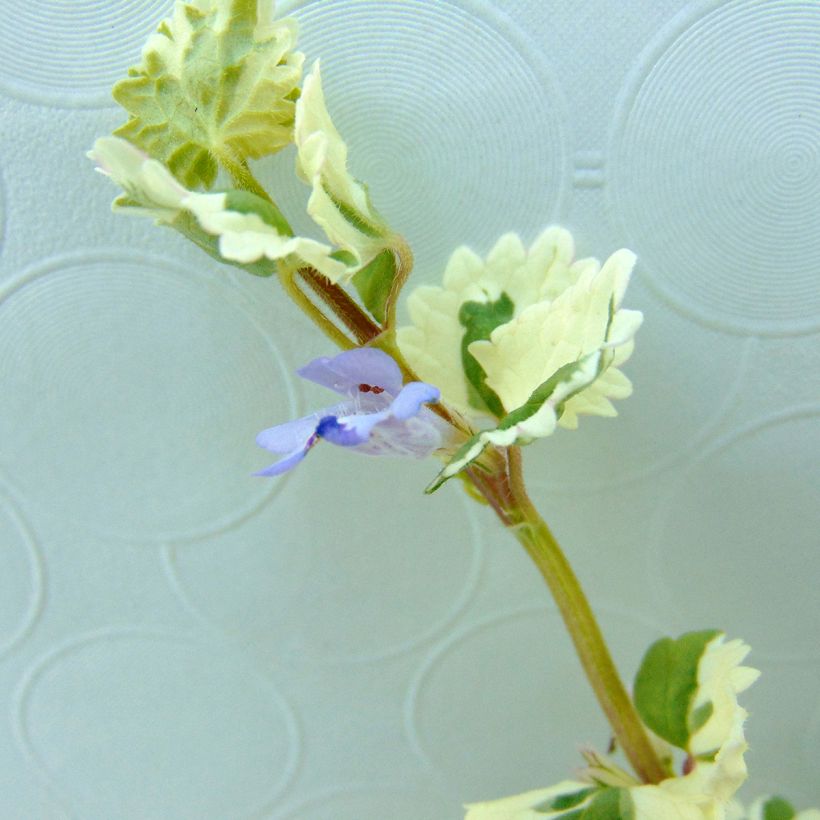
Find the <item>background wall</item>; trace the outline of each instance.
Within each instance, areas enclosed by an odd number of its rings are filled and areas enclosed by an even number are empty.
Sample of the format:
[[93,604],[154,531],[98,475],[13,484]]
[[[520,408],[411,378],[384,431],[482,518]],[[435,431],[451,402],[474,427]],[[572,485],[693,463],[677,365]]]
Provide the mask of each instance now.
[[[323,392],[295,380],[293,370],[328,348],[270,283],[221,268],[171,233],[108,212],[115,188],[94,173],[83,152],[123,120],[107,93],[171,3],[166,0],[5,0],[0,23],[0,813],[3,820],[193,818],[456,820],[460,803],[549,784],[572,772],[580,741],[605,746],[609,737],[534,569],[492,518],[449,486],[431,499],[420,494],[436,465],[363,459],[323,446],[288,479],[266,481],[248,476],[269,460],[252,442],[256,431],[313,407]],[[632,0],[628,2],[314,0],[283,6],[300,20],[307,61],[321,54],[329,107],[352,149],[352,170],[370,183],[377,205],[409,239],[418,256],[416,282],[437,282],[450,250],[465,242],[484,254],[503,231],[516,230],[528,241],[552,221],[573,229],[581,255],[605,255],[626,244],[641,258],[626,304],[646,312],[635,355],[626,369],[637,387],[616,420],[591,419],[526,451],[534,494],[585,582],[628,679],[652,638],[713,625],[750,642],[763,677],[748,695],[751,779],[746,796],[779,789],[802,805],[820,802],[820,615],[818,530],[820,169],[820,5],[810,0]],[[288,153],[260,165],[260,174],[291,210],[305,201]]]

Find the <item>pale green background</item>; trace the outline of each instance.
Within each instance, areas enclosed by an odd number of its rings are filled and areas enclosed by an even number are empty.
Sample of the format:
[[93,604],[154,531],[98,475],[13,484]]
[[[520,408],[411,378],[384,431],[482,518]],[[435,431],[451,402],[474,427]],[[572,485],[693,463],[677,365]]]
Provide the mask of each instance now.
[[[107,94],[170,4],[164,0],[4,0],[0,24],[0,744],[0,817],[4,820],[234,819],[457,820],[460,803],[549,784],[573,772],[580,742],[605,747],[609,738],[538,577],[512,539],[452,485],[430,500],[420,493],[437,464],[376,461],[322,446],[287,480],[260,481],[248,475],[269,460],[252,442],[256,432],[328,398],[291,375],[309,357],[331,352],[270,283],[222,269],[169,232],[108,213],[114,187],[94,173],[83,152],[122,120]],[[589,419],[526,452],[534,495],[579,570],[627,678],[655,636],[714,625],[748,641],[763,676],[748,695],[751,780],[746,795],[781,789],[801,805],[820,804],[820,619],[818,525],[820,258],[819,190],[820,6],[811,0],[585,2],[324,0],[287,5],[301,22],[308,61],[321,54],[329,108],[351,146],[352,170],[371,184],[375,202],[417,251],[417,282],[435,282],[452,247],[465,242],[484,254],[503,231],[518,230],[527,242],[552,221],[572,228],[581,254],[604,256],[626,244],[641,258],[626,303],[647,315],[628,372],[636,387],[617,420]],[[287,153],[258,167],[291,214],[306,198]]]

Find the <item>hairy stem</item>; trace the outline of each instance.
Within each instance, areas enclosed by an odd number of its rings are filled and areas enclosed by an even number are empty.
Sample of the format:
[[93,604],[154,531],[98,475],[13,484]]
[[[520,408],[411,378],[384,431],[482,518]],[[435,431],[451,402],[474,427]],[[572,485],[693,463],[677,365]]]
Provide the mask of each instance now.
[[292,272],[283,263],[279,267],[279,278],[282,285],[288,295],[307,316],[324,332],[327,337],[343,350],[351,349],[357,346],[355,342],[348,337],[327,317],[321,311],[299,287]]
[[251,171],[246,161],[237,161],[225,156],[220,156],[219,161],[230,175],[234,184],[238,189],[247,191],[256,195],[273,205],[273,200],[267,192],[257,180]]
[[413,268],[413,254],[411,248],[403,237],[399,236],[396,240],[393,249],[396,259],[396,272],[385,305],[385,319],[384,326],[386,331],[393,337],[395,336],[397,307],[400,294]]
[[304,267],[299,270],[300,276],[354,336],[358,344],[364,345],[376,338],[380,334],[380,329],[351,297],[342,288],[311,268]]

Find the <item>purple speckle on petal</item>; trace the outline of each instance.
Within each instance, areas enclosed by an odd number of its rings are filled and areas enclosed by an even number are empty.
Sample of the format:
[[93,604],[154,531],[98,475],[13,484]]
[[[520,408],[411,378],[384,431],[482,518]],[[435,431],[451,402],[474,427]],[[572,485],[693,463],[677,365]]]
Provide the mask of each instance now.
[[401,372],[395,361],[387,354],[375,348],[357,348],[340,353],[334,357],[320,357],[311,361],[297,372],[300,376],[342,394],[352,396],[360,392],[360,385],[377,386],[394,395],[400,391],[402,384]]

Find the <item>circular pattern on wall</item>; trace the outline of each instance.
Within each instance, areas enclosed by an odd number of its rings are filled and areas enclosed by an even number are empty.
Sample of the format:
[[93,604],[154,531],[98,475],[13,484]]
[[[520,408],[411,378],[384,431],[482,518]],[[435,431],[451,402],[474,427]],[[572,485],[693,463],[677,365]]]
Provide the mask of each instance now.
[[[580,743],[601,749],[608,742],[609,730],[588,684],[582,680],[577,658],[558,613],[540,607],[496,614],[453,635],[431,653],[420,668],[406,702],[406,725],[411,741],[425,761],[465,800],[477,800],[524,791],[540,784],[558,782],[581,763],[576,751]],[[613,652],[619,657],[635,658],[635,665],[623,667],[634,670],[639,652],[658,636],[658,628],[629,615],[602,610]],[[482,754],[466,755],[468,749],[480,749]]]
[[[503,15],[493,12],[487,4],[414,0],[400,3],[369,0],[315,0],[282,6],[300,22],[300,48],[306,52],[308,66],[320,55],[328,108],[350,149],[350,170],[369,185],[375,205],[395,229],[404,234],[418,255],[418,271],[438,281],[449,253],[459,244],[470,243],[486,251],[504,230],[515,229],[531,235],[562,213],[568,178],[565,105],[558,87],[539,54]],[[292,178],[292,162],[287,157],[275,190],[304,187]],[[281,199],[293,201],[289,192]]]
[[2,171],[2,167],[0,167],[0,254],[2,254],[4,243],[6,220],[6,204],[7,197],[5,184]]
[[720,0],[692,16],[675,18],[639,61],[625,90],[611,142],[611,206],[644,265],[649,282],[678,309],[699,321],[733,332],[780,335],[808,332],[820,326],[820,283],[815,270],[820,247],[820,68],[815,46],[820,38],[820,5],[796,0]]
[[726,436],[683,473],[679,486],[662,507],[660,526],[651,553],[657,598],[677,612],[682,624],[695,611],[703,624],[717,625],[730,636],[741,636],[755,649],[756,656],[783,661],[820,659],[815,630],[800,626],[820,623],[820,600],[816,593],[816,579],[820,573],[820,554],[817,549],[817,534],[820,530],[820,511],[816,502],[817,466],[820,458],[820,409],[811,408],[777,416]]
[[50,259],[0,290],[0,348],[9,353],[0,360],[0,440],[4,440],[0,461],[27,499],[58,520],[74,521],[95,532],[132,541],[162,541],[172,538],[190,538],[231,525],[257,508],[282,483],[262,482],[250,476],[265,460],[253,443],[255,434],[273,419],[294,417],[295,409],[289,373],[272,341],[254,321],[234,288],[216,273],[178,270],[163,260],[128,252],[90,252]]
[[405,784],[392,788],[381,782],[318,794],[287,813],[280,820],[325,820],[331,816],[334,820],[361,820],[365,818],[388,817],[392,820],[417,820],[423,818],[454,816],[461,807],[458,802],[426,788]]
[[4,5],[0,21],[0,90],[25,101],[60,107],[101,107],[113,104],[110,94],[111,85],[125,75],[128,67],[138,62],[142,45],[147,36],[170,10],[171,0],[25,0]]
[[[237,817],[268,808],[290,782],[299,760],[300,742],[294,715],[274,686],[238,657],[214,651],[214,647],[165,634],[136,631],[112,631],[91,635],[55,650],[27,673],[17,700],[16,723],[22,747],[48,784],[82,817]],[[134,773],[140,773],[140,786],[135,788]]]
[[4,492],[0,492],[0,558],[3,567],[0,576],[0,657],[14,647],[28,632],[38,615],[42,604],[43,591],[42,562],[39,549],[33,534],[16,506]]
[[404,459],[365,459],[340,447],[318,446],[287,493],[236,528],[215,538],[175,545],[166,552],[170,584],[183,601],[211,625],[251,646],[263,657],[278,662],[289,653],[295,663],[373,662],[406,652],[443,631],[465,607],[475,591],[481,565],[481,534],[474,512],[462,498],[446,490],[421,502],[419,491],[431,474],[430,461],[417,463]]

